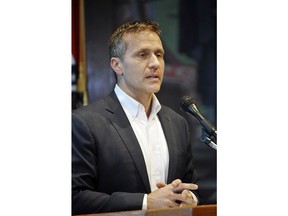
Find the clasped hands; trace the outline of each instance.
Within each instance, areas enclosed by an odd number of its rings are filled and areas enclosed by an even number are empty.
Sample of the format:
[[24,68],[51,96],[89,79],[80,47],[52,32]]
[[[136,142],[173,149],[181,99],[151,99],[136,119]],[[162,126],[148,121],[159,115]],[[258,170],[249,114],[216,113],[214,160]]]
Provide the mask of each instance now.
[[193,197],[191,194],[190,190],[197,190],[198,186],[196,184],[188,183],[182,183],[181,179],[177,179],[172,182],[173,183],[168,184],[161,182],[159,182],[155,185],[157,185],[158,189],[147,195],[147,209],[164,208],[180,207],[189,206],[193,207],[197,206],[197,201],[193,199]]

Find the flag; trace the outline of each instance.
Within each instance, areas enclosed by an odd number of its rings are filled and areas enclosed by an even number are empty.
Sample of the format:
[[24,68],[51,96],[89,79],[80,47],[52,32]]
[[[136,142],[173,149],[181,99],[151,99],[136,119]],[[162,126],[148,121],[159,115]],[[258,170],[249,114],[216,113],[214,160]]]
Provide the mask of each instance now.
[[72,29],[72,72],[71,76],[72,80],[72,109],[78,108],[80,106],[89,104],[88,103],[87,91],[86,84],[86,52],[85,29],[85,25],[84,4],[84,0],[72,0],[72,14],[71,12],[72,17],[71,21]]

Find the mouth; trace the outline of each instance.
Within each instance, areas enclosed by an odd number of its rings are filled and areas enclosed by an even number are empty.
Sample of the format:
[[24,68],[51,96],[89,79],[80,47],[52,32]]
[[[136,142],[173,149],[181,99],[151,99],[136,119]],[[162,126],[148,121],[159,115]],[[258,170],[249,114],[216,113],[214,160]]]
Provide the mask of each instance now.
[[158,79],[160,78],[156,75],[150,75],[145,78],[152,79]]

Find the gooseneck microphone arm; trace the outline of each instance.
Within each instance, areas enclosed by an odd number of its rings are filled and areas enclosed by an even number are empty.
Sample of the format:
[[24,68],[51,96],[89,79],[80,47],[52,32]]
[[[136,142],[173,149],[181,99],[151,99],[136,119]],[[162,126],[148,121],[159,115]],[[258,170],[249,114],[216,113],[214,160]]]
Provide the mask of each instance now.
[[[181,110],[191,115],[197,119],[205,132],[203,135],[201,140],[208,145],[216,150],[217,150],[217,145],[213,142],[211,138],[214,137],[216,140],[217,138],[217,132],[214,126],[207,120],[206,120],[198,109],[195,102],[192,98],[188,96],[185,96],[180,99],[180,106]],[[204,134],[206,133],[207,135]]]
[[213,142],[211,138],[205,135],[202,135],[201,141],[202,141],[212,148],[216,150],[217,150],[217,144]]

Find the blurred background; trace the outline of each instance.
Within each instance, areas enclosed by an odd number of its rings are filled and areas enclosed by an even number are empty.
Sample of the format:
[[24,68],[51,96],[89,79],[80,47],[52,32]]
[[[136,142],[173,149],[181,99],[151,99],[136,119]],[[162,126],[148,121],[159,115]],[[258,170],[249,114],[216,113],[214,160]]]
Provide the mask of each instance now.
[[191,125],[194,143],[191,147],[194,153],[194,161],[199,178],[199,189],[205,204],[217,204],[217,152],[201,141],[202,129],[196,119],[180,110],[179,103],[180,98],[186,95],[194,98],[199,109],[205,118],[217,128],[217,115],[216,49],[216,15],[217,8],[216,0],[89,0],[72,0],[72,110],[85,105],[106,96],[114,88],[115,78],[109,64],[108,41],[111,34],[118,26],[128,21],[137,20],[154,20],[158,22],[162,31],[162,38],[165,51],[165,76],[161,90],[157,95],[160,102],[168,106],[186,118]]

